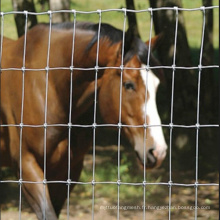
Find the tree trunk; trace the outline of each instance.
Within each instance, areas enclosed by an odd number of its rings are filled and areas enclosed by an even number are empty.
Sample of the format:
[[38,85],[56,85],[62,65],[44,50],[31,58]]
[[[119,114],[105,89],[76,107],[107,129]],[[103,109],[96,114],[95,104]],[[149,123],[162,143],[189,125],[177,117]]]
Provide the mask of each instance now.
[[[50,0],[50,10],[52,11],[65,10],[69,10],[70,8],[70,1],[68,0]],[[65,22],[70,20],[70,14],[68,13],[54,13],[52,18],[52,22],[55,23]]]
[[[182,11],[178,11],[178,26],[177,35],[176,54],[174,55],[175,34],[176,22],[176,10],[159,10],[153,12],[153,18],[155,34],[163,33],[163,42],[158,46],[157,51],[159,59],[162,65],[169,66],[175,65],[181,67],[193,66],[191,60],[190,49],[188,44],[184,22],[184,19]],[[173,103],[173,117],[172,124],[183,124],[188,125],[196,123],[196,111],[197,89],[197,75],[191,70],[176,69],[175,74],[175,79]],[[179,162],[175,165],[184,164],[183,155],[188,154],[190,150],[192,156],[195,151],[190,148],[195,142],[194,134],[188,129],[175,129],[172,139],[175,146],[172,155]],[[165,67],[164,72],[166,84],[160,88],[158,96],[158,104],[162,104],[158,107],[162,116],[165,115],[162,119],[165,123],[171,123],[171,110],[172,76],[173,69],[166,69]],[[182,7],[181,0],[149,0],[151,8],[170,7]],[[185,167],[190,166],[194,167],[194,163],[185,165]],[[175,63],[173,63],[174,56],[176,56]]]
[[[197,116],[198,74],[198,69],[194,70],[186,70],[176,69],[175,74],[174,99],[173,108],[173,124],[179,124],[192,125],[197,123]],[[176,14],[176,10],[161,10],[153,12],[154,26],[156,34],[163,32],[164,40],[158,48],[158,55],[162,65],[170,66],[173,64],[174,42],[175,32]],[[219,100],[216,90],[218,86],[214,79],[214,75],[212,69],[202,69],[200,85],[201,85],[200,89],[199,124],[217,124],[216,120],[218,116],[218,105],[216,100]],[[174,165],[180,166],[182,164],[181,169],[194,169],[196,164],[185,159],[191,155],[195,155],[195,133],[188,129],[174,129],[172,140],[174,146],[172,156],[178,162]],[[214,156],[219,150],[219,148],[215,138],[217,135],[213,128],[207,128],[206,130],[200,129],[199,142],[199,159],[202,159],[202,164],[200,161],[199,174],[200,175],[213,169],[214,171],[218,162],[218,158]],[[193,66],[198,66],[200,60],[198,60],[192,65],[189,45],[188,45],[183,15],[181,11],[178,11],[178,26],[176,52],[176,60],[175,65],[180,67]],[[213,65],[213,57],[214,53],[213,48],[213,9],[204,11],[206,12],[204,44],[202,62],[202,66],[209,65]],[[167,113],[171,106],[170,99],[171,95],[172,69],[164,69],[165,77],[168,86],[163,89],[164,94],[168,94],[167,98],[164,98],[164,103],[162,103],[161,115],[166,115],[165,122],[170,123],[170,113]],[[182,7],[181,0],[149,0],[152,8],[167,7]],[[203,6],[212,6],[212,1],[208,0],[203,0]],[[200,52],[200,48],[193,48],[192,53],[194,55]],[[210,165],[210,157],[214,161]],[[159,100],[163,94],[158,95]],[[186,140],[184,145],[184,136]],[[201,41],[200,37],[197,41]]]
[[38,0],[38,2],[41,6],[41,11],[45,11],[45,6],[47,5],[49,9],[49,0]]
[[[200,108],[200,124],[218,124],[217,120],[219,116],[219,102],[216,100],[219,100],[219,79],[219,72],[211,68],[206,69],[202,69],[201,76],[201,85]],[[214,58],[213,35],[213,11],[213,9],[205,10],[205,22],[204,43],[202,59],[202,66],[209,66],[214,64]],[[219,133],[218,129],[207,128],[204,136],[201,140],[204,144],[205,147],[201,148],[200,152],[204,155],[204,161],[206,158],[207,162],[203,165],[206,170],[210,162],[207,158],[212,158],[212,163],[210,164],[214,164],[217,166],[219,162],[219,158],[214,155],[219,155],[219,150],[218,139]],[[213,0],[203,0],[203,6],[212,6]]]
[[[205,21],[205,31],[204,42],[203,59],[203,65],[208,65],[213,64],[214,56],[213,38],[213,10],[206,10],[205,13],[206,14]],[[203,0],[203,6],[212,6],[212,0]]]
[[[202,110],[201,114],[210,114],[210,116],[216,117],[214,113],[213,115],[211,112],[216,107],[216,102],[214,98],[216,93],[217,93],[215,84],[214,80],[214,72],[212,68],[208,68],[210,69],[204,69],[202,70],[202,74],[201,91],[202,89],[201,98],[201,102],[204,112]],[[214,57],[213,36],[213,10],[206,10],[205,13],[205,27],[204,40],[204,44],[202,58],[202,64],[203,66],[208,65],[213,65],[214,63]],[[203,6],[212,6],[212,0],[203,0]],[[202,120],[205,117],[201,117]]]
[[[173,64],[173,55],[175,31],[176,15],[176,11],[172,10],[159,10],[161,11],[157,11],[153,12],[153,17],[155,32],[157,34],[163,32],[164,36],[164,41],[165,43],[160,46],[159,50],[159,54],[161,61],[164,65],[169,65],[169,66]],[[176,63],[181,66],[190,66],[191,64],[190,52],[186,34],[183,15],[181,11],[179,11],[178,14],[178,22],[177,45],[177,50],[176,59],[177,57]],[[150,4],[152,8],[165,7],[173,7],[175,6],[182,7],[181,2],[180,0],[150,0]]]
[[[174,107],[174,122],[179,124],[179,122],[188,124],[188,123],[192,122],[190,117],[189,117],[183,113],[187,114],[189,108],[196,107],[194,101],[195,97],[191,96],[196,90],[195,86],[197,80],[196,76],[192,77],[192,70],[181,70],[177,69],[175,73],[175,78]],[[153,18],[154,26],[156,34],[163,33],[163,42],[159,45],[157,49],[158,55],[162,65],[168,66],[172,66],[173,62],[175,37],[176,15],[176,10],[160,10],[153,12]],[[192,66],[190,51],[187,39],[183,15],[181,11],[178,11],[178,26],[177,35],[176,54],[175,65],[181,67]],[[167,7],[182,7],[181,0],[150,0],[150,4],[152,8]],[[168,93],[168,97],[171,97],[170,90],[171,86],[172,74],[172,69],[164,69],[165,77],[167,85]],[[180,111],[183,117],[179,117]]]
[[[129,13],[128,11],[127,15],[128,19],[129,30],[130,29],[134,35],[140,37],[140,36],[137,23],[136,14],[137,13]],[[126,8],[129,9],[135,10],[134,1],[132,0],[126,0]]]
[[[36,12],[34,2],[33,0],[12,0],[13,8],[14,11],[23,11],[25,10],[31,12]],[[17,29],[18,37],[22,36],[24,34],[25,30],[25,19],[26,19],[24,14],[15,14],[14,16]],[[37,24],[37,17],[34,15],[28,15],[28,20],[27,25],[28,23],[28,28],[30,28]]]

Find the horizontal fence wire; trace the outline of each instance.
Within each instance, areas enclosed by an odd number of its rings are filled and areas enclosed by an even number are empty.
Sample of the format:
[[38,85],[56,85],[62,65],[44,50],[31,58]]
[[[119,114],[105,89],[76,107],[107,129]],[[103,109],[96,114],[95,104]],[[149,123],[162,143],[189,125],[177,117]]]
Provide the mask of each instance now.
[[212,9],[219,8],[219,6],[210,6],[206,7],[204,6],[200,6],[202,7],[194,8],[189,8],[171,7],[167,7],[151,8],[139,10],[126,9],[125,8],[119,9],[110,9],[100,10],[100,9],[92,11],[81,11],[73,9],[71,10],[66,10],[50,11],[40,12],[16,11],[4,12],[0,12],[1,16],[11,14],[25,14],[27,13],[29,15],[45,15],[59,13],[81,14],[97,14],[107,12],[123,12],[126,10],[126,12],[136,13],[151,12],[165,10],[175,10],[177,9],[179,11],[191,11],[208,10]]
[[[201,72],[205,69],[218,69],[220,65],[210,65],[206,66],[202,65],[202,59],[204,38],[206,10],[212,10],[220,6],[203,7],[189,9],[176,7],[172,7],[150,8],[142,10],[118,9],[113,9],[90,11],[64,10],[57,11],[37,12],[19,11],[1,12],[1,45],[0,62],[2,59],[3,41],[4,17],[8,15],[23,14],[25,17],[25,31],[23,61],[23,66],[19,68],[12,67],[8,68],[1,68],[1,71],[21,71],[23,75],[22,82],[22,90],[21,119],[19,124],[0,124],[0,127],[16,127],[20,129],[20,167],[19,180],[0,180],[0,183],[16,183],[20,185],[19,208],[19,219],[21,219],[22,189],[22,184],[26,183],[33,184],[44,184],[44,202],[43,219],[46,219],[46,185],[60,183],[68,185],[67,196],[67,217],[69,220],[70,214],[70,184],[87,185],[92,185],[92,219],[95,219],[95,186],[99,184],[112,184],[117,185],[118,189],[117,198],[117,219],[120,219],[120,185],[144,186],[143,197],[144,208],[146,203],[145,191],[147,185],[163,185],[169,187],[169,207],[172,206],[172,186],[189,187],[195,187],[195,206],[197,206],[198,194],[198,186],[219,186],[219,183],[199,183],[198,174],[199,137],[199,132],[200,128],[218,128],[219,124],[200,124],[199,118],[200,114],[200,90]],[[174,44],[173,64],[170,66],[149,66],[149,53],[148,56],[147,68],[128,68],[123,66],[123,61],[124,49],[122,49],[122,58],[120,67],[99,67],[99,43],[102,14],[108,12],[121,12],[124,14],[123,35],[122,43],[124,46],[127,12],[136,13],[149,12],[151,20],[150,39],[152,34],[152,16],[154,12],[163,10],[174,10],[176,14],[175,39]],[[122,84],[123,70],[128,69],[143,70],[147,71],[157,69],[172,69],[172,81],[170,124],[160,124],[148,125],[145,119],[145,124],[137,125],[130,125],[122,124],[121,117],[122,95]],[[145,170],[144,171],[143,182],[133,183],[125,182],[121,181],[120,170],[120,159],[121,129],[127,127],[142,128],[159,127],[169,128],[170,133],[169,154],[169,182],[147,182]],[[201,41],[199,64],[198,66],[184,67],[176,66],[176,53],[178,22],[178,15],[179,11],[201,11],[203,14],[203,25]],[[196,124],[184,125],[173,124],[173,115],[175,76],[177,70],[198,70],[198,75],[197,114]],[[173,182],[172,175],[172,149],[173,129],[175,128],[196,129],[196,142],[195,183],[183,183]],[[107,69],[116,69],[121,70],[119,120],[118,124],[97,124],[97,75],[99,70],[104,70]],[[96,66],[91,68],[77,68],[73,66],[73,59],[74,55],[76,14],[95,14],[99,17],[98,36],[96,62]],[[118,172],[117,181],[106,181],[100,182],[95,180],[95,176],[96,168],[95,164],[96,160],[96,129],[99,127],[110,127],[118,129]],[[71,156],[70,158],[71,128],[93,128],[93,144],[92,142],[93,153],[92,180],[88,182],[72,181],[70,176]],[[85,125],[77,124],[72,124],[71,120],[72,116],[72,93],[74,92],[73,83],[73,74],[74,70],[95,71],[95,93],[94,108],[93,123]],[[49,65],[50,51],[50,45],[52,22],[52,16],[57,13],[69,13],[74,15],[71,65],[68,67],[55,67],[51,68]],[[22,171],[22,133],[24,127],[35,128],[44,128],[44,166],[43,170],[44,176],[44,180],[36,182],[23,180]],[[67,124],[48,124],[47,119],[48,115],[47,111],[48,99],[48,82],[49,74],[53,74],[53,70],[69,70],[71,74],[70,89],[69,112],[69,119]],[[33,69],[25,67],[26,51],[26,42],[28,15],[49,15],[49,30],[47,54],[47,65],[45,68]],[[47,127],[64,127],[68,128],[68,179],[64,181],[48,181],[46,177],[47,147]],[[25,80],[26,71],[45,71],[46,75],[44,112],[44,124],[24,124],[23,119]],[[197,209],[195,209],[195,215],[194,219],[196,220],[198,216]],[[169,220],[171,219],[171,208],[169,208]],[[145,208],[143,211],[143,219],[145,219]],[[145,113],[148,111],[145,108]]]

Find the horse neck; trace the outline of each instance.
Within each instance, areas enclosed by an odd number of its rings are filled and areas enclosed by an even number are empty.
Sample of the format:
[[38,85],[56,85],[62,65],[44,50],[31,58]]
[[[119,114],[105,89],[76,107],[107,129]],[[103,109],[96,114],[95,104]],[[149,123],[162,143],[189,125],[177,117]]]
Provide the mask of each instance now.
[[[52,32],[53,42],[51,45],[50,68],[52,64],[55,67],[70,67],[72,64],[75,68],[94,68],[97,64],[97,43],[92,46],[88,51],[87,46],[93,37],[95,33],[91,31],[87,31],[77,30],[76,33],[74,43],[74,51],[72,48],[73,37],[73,33],[70,29],[69,31],[56,31],[55,35]],[[98,67],[119,66],[118,61],[121,61],[120,56],[120,44],[111,44],[105,39],[101,39],[99,46]],[[89,70],[91,71],[85,70],[74,69],[72,74],[73,78],[73,108],[89,84],[91,82],[95,80],[95,69]],[[69,94],[70,81],[71,77],[70,70],[65,70],[62,75],[58,69],[57,74],[50,74],[53,78],[53,85],[59,85],[59,87],[56,87],[58,94],[62,94],[65,90],[65,94]],[[102,77],[104,70],[98,70],[98,77]],[[64,105],[68,107],[68,102],[64,103]],[[65,102],[62,98],[60,102]],[[71,62],[73,59],[73,64]],[[66,100],[68,101],[68,97]]]
[[[76,32],[75,44],[74,49],[75,53],[74,58],[74,66],[79,67],[85,67],[92,68],[96,66],[102,67],[106,67],[110,65],[114,65],[120,54],[121,43],[118,43],[112,44],[112,42],[106,38],[102,38],[99,40],[99,44],[95,43],[92,47],[88,49],[88,45],[91,41],[94,35],[94,32],[90,31],[84,31],[80,30]],[[111,63],[113,62],[114,64]]]
[[[76,33],[74,41],[74,49],[72,49],[73,36],[73,32],[71,31],[66,32],[65,36],[60,36],[60,44],[63,48],[62,64],[60,66],[68,67],[72,65],[76,68],[94,68],[97,66],[102,67],[115,66],[119,67],[121,63],[121,43],[117,43],[113,44],[105,38],[101,38],[99,43],[98,52],[98,58],[97,55],[97,42],[89,49],[87,49],[88,45],[91,41],[94,35],[94,31],[90,31],[78,30],[76,28]],[[83,84],[93,81],[95,78],[95,68],[90,71],[86,70],[85,71],[81,70],[74,70],[73,78],[76,83],[75,88],[79,87],[81,91]],[[98,70],[98,77],[101,77],[104,71],[105,70]],[[73,60],[73,64],[71,64],[71,60]],[[63,42],[64,41],[67,43],[63,44]],[[54,44],[58,46],[58,43]],[[57,61],[56,64],[57,66]]]

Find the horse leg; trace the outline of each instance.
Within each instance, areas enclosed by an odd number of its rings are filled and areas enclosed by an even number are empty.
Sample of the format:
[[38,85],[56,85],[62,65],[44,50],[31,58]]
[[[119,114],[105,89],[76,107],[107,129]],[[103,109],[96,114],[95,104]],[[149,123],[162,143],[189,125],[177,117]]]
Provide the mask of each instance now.
[[[55,210],[56,215],[59,216],[61,210],[67,198],[67,194],[68,186],[65,184],[51,184],[49,185],[48,185],[51,201]],[[71,180],[74,181],[78,181],[79,177],[80,177],[81,171],[83,167],[83,161],[81,161],[76,164],[77,165],[71,166],[71,174],[74,174],[71,176]],[[71,184],[70,187],[70,193],[71,191],[75,185],[76,184]]]
[[[57,216],[52,205],[49,194],[48,187],[47,185],[44,185],[40,183],[23,183],[22,186],[23,191],[26,198],[31,206],[35,212],[39,220],[45,219],[44,218],[44,210],[46,215],[45,218],[47,220],[56,220]],[[27,181],[42,182],[43,178],[44,178],[42,169],[41,169],[34,156],[34,155],[28,152],[25,152],[22,159],[22,170],[23,180]]]

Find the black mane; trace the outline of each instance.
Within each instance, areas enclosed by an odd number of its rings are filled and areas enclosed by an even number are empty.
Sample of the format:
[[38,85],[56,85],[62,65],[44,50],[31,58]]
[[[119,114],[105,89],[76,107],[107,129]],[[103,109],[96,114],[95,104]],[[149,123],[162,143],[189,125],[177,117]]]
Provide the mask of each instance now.
[[[126,32],[125,37],[124,59],[124,63],[128,62],[134,55],[137,55],[139,59],[142,63],[147,64],[148,52],[149,48],[148,47],[140,38],[132,36]],[[123,36],[123,32],[120,30],[108,24],[104,23],[101,24],[100,33],[100,39],[105,38],[107,38],[110,42],[110,46],[121,41],[122,41]],[[98,33],[99,23],[95,24],[90,22],[76,22],[76,29],[89,30],[93,31],[95,32],[94,36],[90,42],[87,46],[86,51],[89,51],[92,47],[98,40]],[[53,28],[68,30],[73,29],[73,23],[71,22],[64,22],[66,23],[61,23],[53,24]],[[159,62],[155,59],[151,53],[150,58],[150,65],[155,66],[155,65],[159,65]]]
[[[117,29],[114,27],[108,24],[104,23],[101,24],[100,34],[100,38],[102,38],[106,37],[111,41],[111,45],[117,43],[119,43],[122,39],[123,34],[121,30]],[[98,32],[99,24],[95,24],[90,22],[76,22],[76,29],[88,30],[93,31],[96,33],[87,47],[87,50],[90,50],[95,43],[97,42],[98,38]],[[65,22],[63,23],[59,23],[53,24],[53,26],[54,28],[67,30],[73,29],[73,23],[71,22]]]

